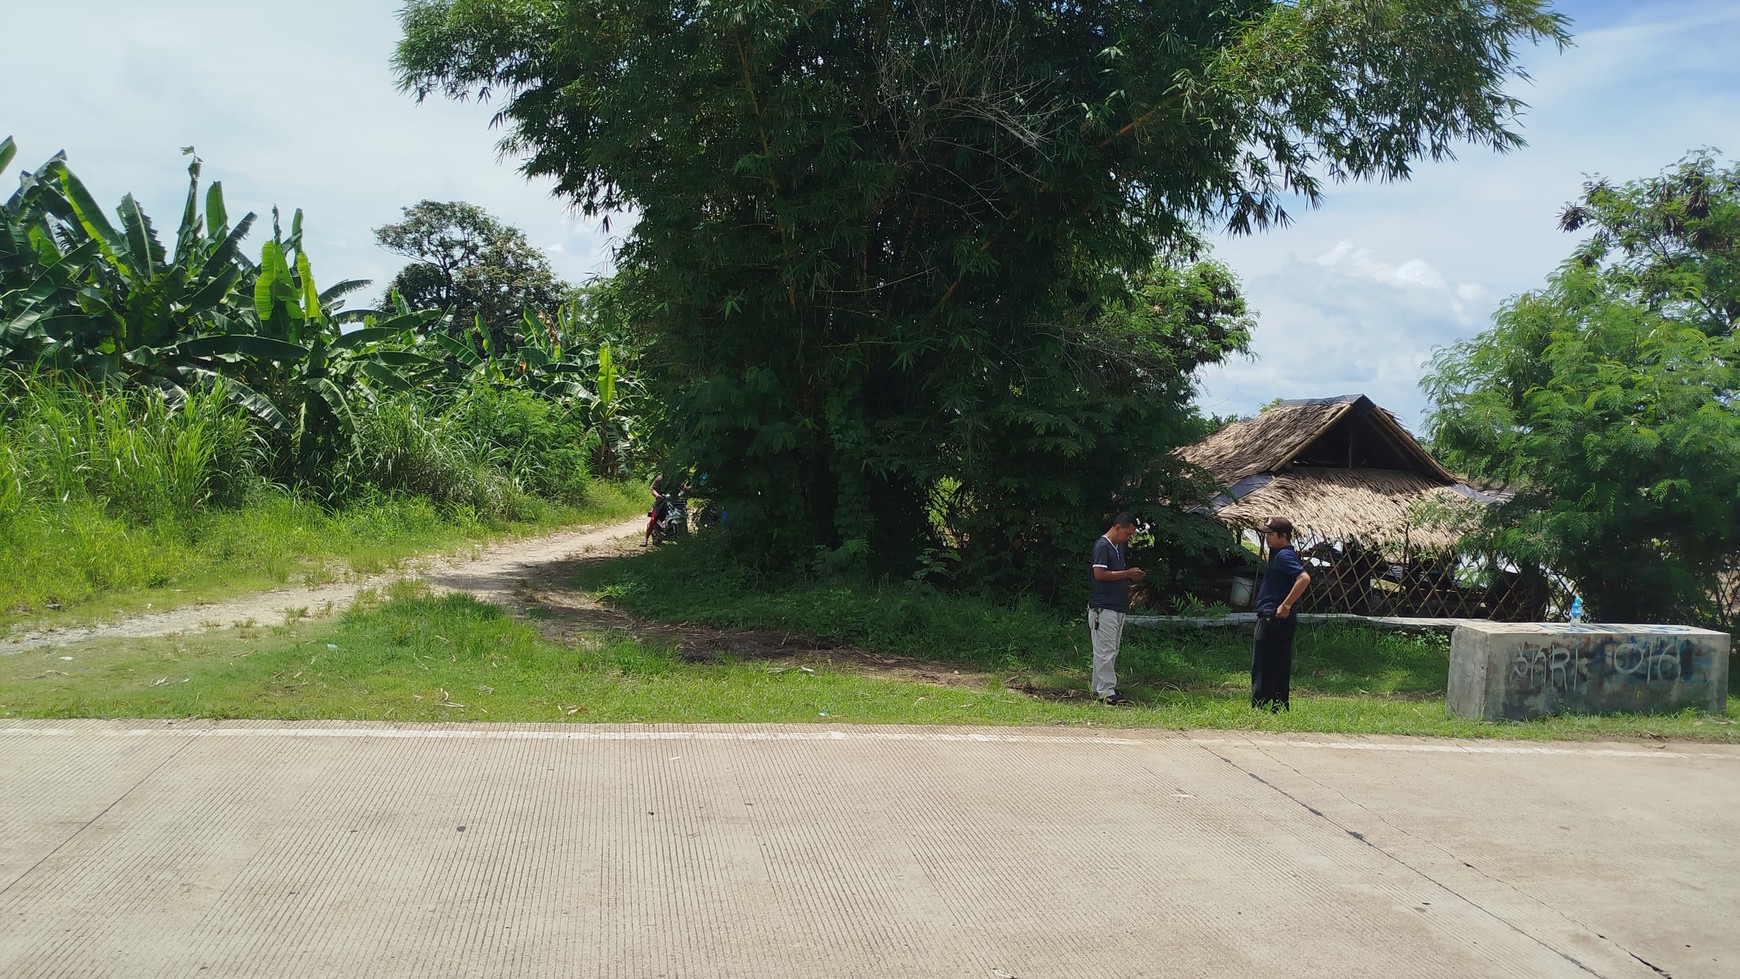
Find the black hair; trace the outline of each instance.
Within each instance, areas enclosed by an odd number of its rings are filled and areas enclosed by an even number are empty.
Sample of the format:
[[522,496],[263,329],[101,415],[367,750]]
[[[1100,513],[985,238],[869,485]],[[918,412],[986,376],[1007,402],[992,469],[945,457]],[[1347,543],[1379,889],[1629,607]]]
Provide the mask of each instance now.
[[1116,527],[1121,526],[1129,526],[1133,527],[1137,525],[1137,521],[1134,515],[1128,511],[1122,511],[1112,520],[1112,526]]

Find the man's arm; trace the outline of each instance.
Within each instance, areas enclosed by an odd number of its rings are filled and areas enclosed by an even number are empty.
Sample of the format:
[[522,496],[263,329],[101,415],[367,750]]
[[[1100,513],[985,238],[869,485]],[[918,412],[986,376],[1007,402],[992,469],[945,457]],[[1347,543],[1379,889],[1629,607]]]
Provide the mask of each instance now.
[[1145,572],[1139,568],[1131,568],[1121,571],[1111,571],[1106,566],[1096,565],[1093,569],[1093,576],[1095,580],[1101,581],[1144,580]]
[[1291,589],[1286,597],[1279,605],[1276,611],[1277,616],[1284,618],[1289,616],[1295,603],[1309,585],[1311,578],[1308,572],[1301,571],[1296,577]]

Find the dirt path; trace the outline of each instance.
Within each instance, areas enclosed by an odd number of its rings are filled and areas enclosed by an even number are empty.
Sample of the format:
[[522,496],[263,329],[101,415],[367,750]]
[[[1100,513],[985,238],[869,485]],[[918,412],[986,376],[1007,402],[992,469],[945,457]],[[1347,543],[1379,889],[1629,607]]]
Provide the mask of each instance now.
[[616,630],[675,643],[682,658],[693,663],[714,661],[724,655],[761,661],[773,669],[829,669],[901,681],[985,689],[993,680],[988,675],[787,633],[735,630],[640,620],[607,606],[569,584],[582,566],[639,550],[644,517],[628,521],[503,542],[470,557],[432,556],[413,560],[391,573],[313,587],[286,587],[218,603],[198,604],[114,622],[27,631],[0,638],[0,656],[107,639],[153,637],[251,624],[273,625],[305,617],[324,617],[345,609],[363,592],[404,580],[424,581],[437,592],[465,592],[533,622],[547,638],[569,646],[583,641],[587,634]]
[[354,581],[307,587],[286,587],[218,603],[199,604],[110,623],[28,631],[0,638],[0,655],[102,639],[154,637],[211,628],[226,628],[249,623],[272,625],[293,617],[326,615],[346,608],[360,593],[406,579],[423,580],[439,591],[466,591],[485,601],[513,607],[520,604],[514,597],[560,585],[550,577],[572,566],[572,561],[588,555],[601,556],[635,547],[646,520],[639,517],[618,523],[574,529],[544,536],[506,541],[482,550],[474,558],[438,557],[418,559],[393,572]]

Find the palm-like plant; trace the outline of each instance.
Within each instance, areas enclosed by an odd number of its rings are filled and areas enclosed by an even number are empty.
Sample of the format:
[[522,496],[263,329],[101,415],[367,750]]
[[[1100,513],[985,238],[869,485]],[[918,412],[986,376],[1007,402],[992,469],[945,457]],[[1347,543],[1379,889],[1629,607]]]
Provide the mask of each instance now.
[[431,340],[442,348],[455,375],[467,382],[519,386],[552,400],[571,404],[585,429],[597,438],[592,465],[594,472],[615,477],[629,475],[639,430],[638,383],[619,360],[611,343],[607,340],[590,347],[567,340],[580,334],[571,321],[574,311],[566,306],[557,312],[556,323],[530,310],[524,311],[518,334],[522,342],[513,350],[498,350],[490,334],[479,321],[464,339],[443,331],[431,332]]
[[[399,310],[385,318],[366,311],[342,311],[342,297],[368,284],[350,279],[318,291],[302,241],[302,213],[296,210],[286,237],[274,209],[272,239],[264,244],[257,265],[239,250],[256,219],[251,212],[230,225],[220,182],[213,182],[201,199],[199,157],[189,163],[189,189],[172,252],[163,246],[152,223],[129,194],[117,209],[118,226],[110,221],[60,154],[21,178],[19,190],[0,207],[0,361],[155,387],[183,399],[189,387],[224,378],[223,391],[288,443],[297,475],[306,475],[337,439],[351,431],[354,402],[411,388],[438,367],[434,360],[413,350],[415,329],[441,316],[439,312]],[[0,141],[0,169],[9,163],[17,150],[10,138]]]

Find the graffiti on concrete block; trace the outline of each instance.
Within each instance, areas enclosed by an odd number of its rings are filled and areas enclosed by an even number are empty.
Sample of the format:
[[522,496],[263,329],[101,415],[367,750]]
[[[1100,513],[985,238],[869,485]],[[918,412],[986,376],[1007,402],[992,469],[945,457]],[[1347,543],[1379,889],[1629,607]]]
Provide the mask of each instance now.
[[1730,660],[1730,636],[1717,632],[1687,628],[1624,624],[1470,624],[1458,627],[1452,638],[1446,704],[1451,713],[1469,717],[1517,720],[1559,714],[1651,713],[1699,708],[1720,716],[1725,708]]
[[1696,651],[1693,642],[1664,635],[1585,636],[1556,636],[1544,643],[1524,642],[1512,657],[1511,685],[1522,692],[1553,690],[1568,693],[1587,689],[1592,680],[1608,685],[1617,683],[1649,685],[1694,679]]
[[1676,680],[1682,675],[1681,661],[1689,650],[1681,649],[1662,650],[1649,648],[1656,644],[1646,640],[1642,642],[1632,641],[1612,644],[1609,651],[1609,661],[1615,673],[1647,682],[1657,679]]
[[1543,647],[1525,643],[1517,652],[1513,665],[1513,677],[1521,688],[1540,691],[1550,684],[1557,690],[1566,691],[1574,690],[1586,685],[1589,665],[1579,650],[1556,644]]

